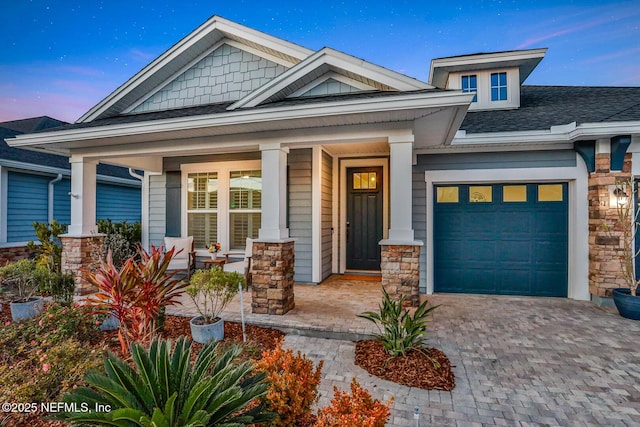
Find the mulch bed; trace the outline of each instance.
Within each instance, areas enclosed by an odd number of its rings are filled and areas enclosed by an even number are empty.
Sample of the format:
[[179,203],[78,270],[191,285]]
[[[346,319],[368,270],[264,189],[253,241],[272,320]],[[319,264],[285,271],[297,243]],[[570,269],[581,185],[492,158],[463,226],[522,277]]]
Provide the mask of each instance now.
[[451,363],[443,352],[434,348],[426,348],[419,351],[414,350],[407,353],[406,356],[391,358],[380,342],[375,340],[365,340],[356,342],[355,359],[355,364],[361,367],[371,374],[390,381],[407,386],[430,390],[437,390],[452,391],[455,386],[455,378],[451,368]]

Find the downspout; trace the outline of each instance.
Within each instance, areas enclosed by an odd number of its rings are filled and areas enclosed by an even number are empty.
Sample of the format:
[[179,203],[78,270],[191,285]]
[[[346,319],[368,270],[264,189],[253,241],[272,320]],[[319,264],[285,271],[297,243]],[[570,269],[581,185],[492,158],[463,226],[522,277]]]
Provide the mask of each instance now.
[[54,218],[54,184],[62,180],[62,174],[58,174],[57,177],[50,181],[49,180],[48,187],[48,223],[51,224]]
[[133,168],[129,168],[129,174],[133,177],[140,180],[141,182],[144,180],[144,176],[140,175],[135,172]]

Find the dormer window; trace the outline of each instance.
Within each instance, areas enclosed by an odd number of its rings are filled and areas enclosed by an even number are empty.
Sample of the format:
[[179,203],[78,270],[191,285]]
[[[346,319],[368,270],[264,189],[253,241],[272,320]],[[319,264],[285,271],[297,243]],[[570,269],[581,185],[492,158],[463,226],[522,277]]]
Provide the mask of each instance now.
[[[475,75],[466,75],[461,77],[461,84],[463,93],[468,93],[472,92],[477,93],[477,76]],[[472,102],[477,102],[477,94],[476,94],[472,100]]]
[[507,72],[500,72],[498,73],[491,73],[491,101],[507,101]]

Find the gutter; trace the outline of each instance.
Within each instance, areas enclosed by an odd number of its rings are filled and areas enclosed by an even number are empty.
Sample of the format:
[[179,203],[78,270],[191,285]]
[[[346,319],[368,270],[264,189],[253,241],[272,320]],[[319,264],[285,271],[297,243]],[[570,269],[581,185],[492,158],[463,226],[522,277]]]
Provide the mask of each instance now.
[[63,176],[60,172],[56,177],[48,183],[48,224],[52,223],[54,215],[54,184],[62,180]]

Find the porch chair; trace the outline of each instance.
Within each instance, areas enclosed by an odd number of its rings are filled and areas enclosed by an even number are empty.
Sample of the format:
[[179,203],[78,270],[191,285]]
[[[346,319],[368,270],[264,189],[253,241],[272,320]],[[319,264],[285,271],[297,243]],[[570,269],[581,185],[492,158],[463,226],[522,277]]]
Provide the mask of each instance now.
[[190,278],[191,274],[195,271],[196,265],[196,254],[195,252],[193,236],[189,236],[185,237],[164,237],[165,251],[175,247],[174,255],[168,266],[167,271],[177,271],[186,273],[187,278]]
[[229,262],[229,253],[225,254],[226,260],[225,264],[223,266],[223,270],[226,272],[236,272],[245,276],[247,286],[250,286],[252,277],[251,274],[251,264],[252,254],[253,240],[250,238],[246,238],[246,243],[244,257],[243,261],[233,262]]

